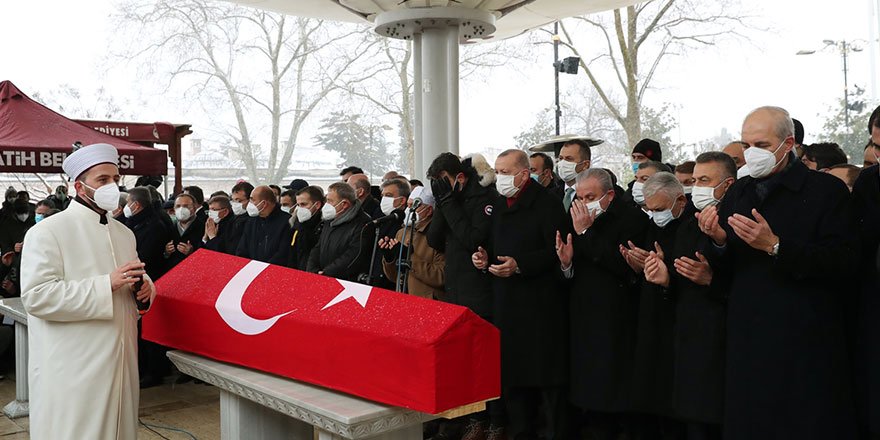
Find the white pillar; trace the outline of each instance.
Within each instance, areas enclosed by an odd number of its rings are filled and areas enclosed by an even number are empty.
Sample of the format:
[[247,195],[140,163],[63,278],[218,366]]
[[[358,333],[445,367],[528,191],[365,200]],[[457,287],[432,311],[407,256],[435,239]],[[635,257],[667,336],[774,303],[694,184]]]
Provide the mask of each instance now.
[[413,90],[414,100],[413,104],[414,112],[414,142],[412,178],[421,180],[425,178],[425,174],[427,169],[423,162],[423,146],[422,113],[421,109],[422,103],[422,51],[421,34],[415,34],[412,41],[413,47],[413,63],[414,81]]
[[16,396],[15,400],[6,405],[3,409],[3,413],[10,418],[24,417],[29,415],[29,393],[28,370],[28,334],[26,325],[17,321],[14,323],[15,335],[15,361],[16,383]]
[[459,155],[459,125],[460,121],[459,110],[459,62],[460,58],[459,53],[459,36],[458,27],[447,27],[447,54],[447,90],[449,106],[448,107],[448,133],[449,140],[448,151]]
[[314,431],[311,425],[244,398],[225,390],[221,390],[220,397],[221,423],[221,440],[312,440],[314,436]]
[[376,32],[386,37],[413,41],[415,135],[413,176],[421,180],[435,157],[444,152],[459,153],[459,42],[464,41],[475,41],[488,38],[495,32],[495,15],[489,11],[472,8],[438,6],[434,7],[404,8],[383,12],[374,18]]
[[450,117],[450,106],[448,89],[449,81],[447,38],[448,30],[447,26],[424,29],[421,37],[422,41],[422,87],[421,91],[422,99],[421,105],[422,133],[422,165],[426,170],[433,159],[441,153],[449,150],[450,140],[449,133]]

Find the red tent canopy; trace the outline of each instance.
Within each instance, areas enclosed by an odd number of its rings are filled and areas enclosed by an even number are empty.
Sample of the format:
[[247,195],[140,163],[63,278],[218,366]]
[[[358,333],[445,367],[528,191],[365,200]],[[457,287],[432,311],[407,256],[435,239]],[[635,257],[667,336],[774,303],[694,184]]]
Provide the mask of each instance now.
[[84,145],[96,143],[106,143],[114,145],[119,153],[119,166],[121,174],[134,175],[167,175],[167,156],[164,150],[146,147],[111,136],[81,125],[49,109],[26,96],[11,81],[2,81],[0,85],[0,172],[49,173],[63,173],[61,165],[68,154],[72,153],[72,144],[78,140]]

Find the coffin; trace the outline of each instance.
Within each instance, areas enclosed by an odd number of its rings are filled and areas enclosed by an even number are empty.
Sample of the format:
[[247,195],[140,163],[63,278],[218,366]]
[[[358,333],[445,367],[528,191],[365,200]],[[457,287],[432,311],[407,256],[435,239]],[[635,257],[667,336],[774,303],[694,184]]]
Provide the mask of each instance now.
[[378,402],[432,414],[498,397],[500,393],[500,336],[498,330],[466,308],[206,250],[198,250],[156,282],[157,295],[150,309],[143,317],[143,338],[159,344],[336,390]]

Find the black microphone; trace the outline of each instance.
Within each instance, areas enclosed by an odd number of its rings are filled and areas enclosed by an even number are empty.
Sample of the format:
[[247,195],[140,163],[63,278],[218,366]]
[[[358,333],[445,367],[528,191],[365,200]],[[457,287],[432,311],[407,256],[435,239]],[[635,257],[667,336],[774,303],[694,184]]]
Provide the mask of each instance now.
[[414,211],[423,203],[421,199],[419,198],[415,198],[417,199],[414,199],[410,208],[409,209],[410,211]]
[[398,209],[393,211],[388,215],[371,221],[370,224],[376,226],[393,221],[402,221],[405,215],[403,210]]

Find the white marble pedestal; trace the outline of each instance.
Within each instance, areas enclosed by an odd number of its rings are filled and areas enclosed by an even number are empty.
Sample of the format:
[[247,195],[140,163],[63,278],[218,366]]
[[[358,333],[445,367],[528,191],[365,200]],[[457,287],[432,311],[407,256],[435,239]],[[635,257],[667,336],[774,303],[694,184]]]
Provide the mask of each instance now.
[[14,320],[15,342],[16,399],[5,406],[2,412],[9,418],[25,417],[29,415],[28,357],[28,346],[27,315],[24,309],[20,298],[10,298],[0,301],[0,313]]
[[221,439],[226,440],[332,440],[355,439],[396,440],[422,440],[422,422],[438,418],[438,416],[379,404],[323,388],[242,367],[216,361],[197,355],[180,351],[169,351],[168,356],[181,372],[221,388]]

